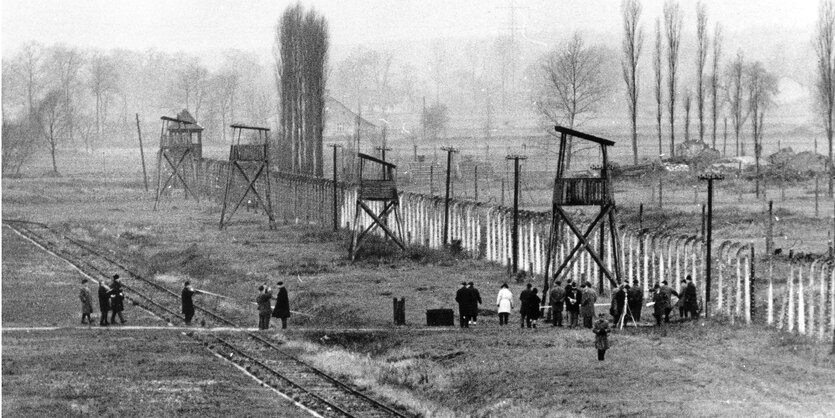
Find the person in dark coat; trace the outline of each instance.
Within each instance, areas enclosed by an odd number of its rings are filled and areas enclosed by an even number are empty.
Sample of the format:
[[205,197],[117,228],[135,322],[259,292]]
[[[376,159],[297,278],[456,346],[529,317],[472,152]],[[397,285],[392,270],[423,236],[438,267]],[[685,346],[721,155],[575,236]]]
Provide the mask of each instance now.
[[565,302],[566,306],[566,310],[569,314],[569,328],[573,328],[578,327],[580,307],[582,300],[582,296],[576,287],[573,282],[569,282],[566,286]]
[[669,316],[672,309],[672,296],[679,297],[679,294],[667,285],[668,284],[666,280],[662,282],[659,292],[662,294],[662,301],[664,309],[664,314],[665,322],[669,324]]
[[[620,326],[621,317],[625,314],[624,310],[626,306],[627,293],[628,289],[628,285],[621,284],[615,292],[613,298],[613,311],[612,313],[614,325]],[[628,319],[628,314],[626,319],[625,317],[624,320]]]
[[122,314],[124,307],[124,293],[122,289],[122,285],[118,274],[113,276],[113,280],[111,284],[111,288],[108,294],[110,298],[110,306],[111,316],[110,323],[115,325],[117,314],[122,325],[126,322]]
[[695,319],[699,317],[698,301],[698,297],[697,290],[694,284],[690,275],[687,275],[685,281],[686,285],[683,294],[683,306],[685,311],[691,318]]
[[79,291],[79,296],[81,304],[82,312],[81,323],[85,325],[85,320],[86,318],[86,323],[92,325],[91,315],[93,311],[93,304],[91,295],[89,290],[87,287],[88,278],[81,278],[81,285]]
[[98,296],[101,313],[100,326],[105,326],[109,325],[108,320],[108,313],[110,309],[109,292],[110,288],[104,284],[104,279],[100,280],[99,279]]
[[181,294],[182,312],[184,316],[184,321],[186,325],[190,325],[195,312],[193,300],[193,295],[201,293],[200,291],[192,288],[189,281],[185,281]]
[[456,293],[455,300],[458,304],[459,308],[459,320],[461,328],[469,328],[469,309],[468,305],[469,299],[468,293],[469,293],[466,282],[461,282],[462,287],[458,289]]
[[524,290],[520,293],[520,327],[524,329],[526,322],[526,317],[528,313],[528,301],[532,293],[532,286],[529,282]]
[[538,288],[533,288],[527,300],[526,324],[527,328],[537,328],[537,319],[539,318],[541,298],[538,295]]
[[565,290],[562,286],[561,281],[557,280],[554,286],[549,293],[549,298],[551,309],[553,324],[554,327],[563,327],[563,314],[565,295],[566,294]]
[[287,329],[287,319],[291,316],[289,304],[289,299],[287,290],[284,285],[283,281],[277,282],[278,288],[278,292],[276,298],[276,304],[272,313],[272,317],[281,319],[282,325],[282,329]]
[[590,282],[587,281],[582,283],[580,292],[581,294],[580,313],[583,319],[583,326],[590,329],[592,328],[595,314],[595,304],[597,299],[597,295]]
[[479,305],[483,303],[479,292],[474,286],[474,282],[470,281],[468,284],[468,287],[470,299],[470,324],[475,325],[477,324],[477,320]]
[[598,357],[598,361],[604,361],[605,352],[609,347],[608,336],[609,330],[609,326],[607,321],[601,316],[605,315],[601,313],[600,318],[596,321],[592,330],[595,335],[595,348],[597,349]]
[[631,288],[627,291],[628,305],[629,309],[632,315],[632,319],[636,322],[640,322],[641,318],[641,312],[644,300],[643,290],[640,286],[638,280],[633,280],[633,284]]
[[660,287],[658,283],[656,283],[653,289],[652,294],[652,299],[654,304],[653,308],[653,314],[656,320],[656,325],[659,326],[661,325],[666,311],[665,302],[665,296],[661,293]]
[[265,330],[269,329],[269,325],[272,308],[270,302],[272,298],[272,291],[265,285],[261,285],[258,289],[259,293],[256,299],[259,315],[259,330]]

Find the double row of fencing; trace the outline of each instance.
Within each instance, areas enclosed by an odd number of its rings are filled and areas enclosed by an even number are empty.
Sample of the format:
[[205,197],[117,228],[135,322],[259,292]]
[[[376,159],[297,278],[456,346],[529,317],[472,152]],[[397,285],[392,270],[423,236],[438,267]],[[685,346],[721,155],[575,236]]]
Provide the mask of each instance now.
[[[709,314],[727,316],[730,321],[746,323],[761,322],[783,329],[823,339],[826,329],[835,329],[835,270],[832,262],[790,263],[790,274],[774,274],[774,264],[769,262],[768,274],[757,274],[755,250],[752,244],[724,241],[714,248]],[[646,299],[653,284],[666,280],[678,292],[685,276],[690,275],[700,291],[700,304],[705,300],[705,283],[706,245],[699,236],[686,236],[640,231],[621,226],[619,253],[625,280],[637,282],[644,290]],[[354,224],[358,189],[356,185],[280,172],[271,174],[273,212],[278,222],[318,225],[324,228],[364,229],[372,224],[372,218],[362,211]],[[460,247],[466,254],[507,266],[511,263],[514,213],[512,208],[479,202],[451,199],[447,216],[449,241],[460,241]],[[400,193],[399,216],[403,239],[409,245],[443,248],[445,205],[444,198],[414,193]],[[551,223],[551,213],[520,211],[518,215],[518,266],[530,275],[541,278],[546,269],[546,255]],[[203,159],[200,192],[218,200],[223,199],[230,162]],[[561,278],[595,282],[606,292],[610,291],[603,283],[599,268],[586,251],[580,251]],[[590,248],[603,248],[601,256],[610,271],[614,271],[613,245],[607,234],[593,234],[589,239]],[[578,243],[576,237],[563,224],[556,238],[555,259],[562,260]],[[242,178],[236,178],[232,185],[233,195],[240,196],[248,185]],[[381,202],[370,202],[369,206],[379,214]],[[775,262],[785,268],[787,261]]]

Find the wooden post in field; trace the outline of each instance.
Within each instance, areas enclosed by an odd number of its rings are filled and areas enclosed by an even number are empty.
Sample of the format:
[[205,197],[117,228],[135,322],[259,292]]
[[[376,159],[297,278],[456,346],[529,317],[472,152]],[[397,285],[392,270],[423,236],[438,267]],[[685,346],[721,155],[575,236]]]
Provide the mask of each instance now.
[[815,217],[817,218],[819,215],[819,180],[817,175],[815,175]]
[[643,203],[642,203],[640,204],[639,205],[639,233],[643,234]]
[[746,320],[749,325],[752,321],[752,318],[756,318],[756,306],[755,283],[756,279],[755,260],[755,249],[753,243],[750,246],[749,271],[749,289],[747,289],[748,296],[747,297],[748,309],[749,307]]
[[663,183],[661,178],[659,178],[658,185],[658,205],[659,209],[663,209]]
[[716,180],[721,180],[725,177],[715,174],[707,174],[698,177],[702,180],[707,180],[708,184],[707,217],[707,225],[705,263],[705,306],[704,310],[706,319],[709,316],[709,310],[711,283],[712,243],[712,225],[713,203],[713,182]]
[[474,200],[478,202],[478,165],[474,165]]
[[773,253],[773,248],[774,244],[773,237],[773,223],[774,219],[773,214],[773,201],[769,201],[768,206],[768,215],[766,237],[766,256],[770,259]]
[[138,113],[136,113],[136,122],[139,141],[139,145],[141,158],[141,162],[143,171],[143,176],[145,191],[147,192],[149,189],[144,156],[144,152],[142,142],[141,130],[140,126]]

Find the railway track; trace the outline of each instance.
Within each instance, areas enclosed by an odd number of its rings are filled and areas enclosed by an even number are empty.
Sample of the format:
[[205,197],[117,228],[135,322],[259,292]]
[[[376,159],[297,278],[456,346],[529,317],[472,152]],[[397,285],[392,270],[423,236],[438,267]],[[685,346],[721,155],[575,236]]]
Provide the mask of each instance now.
[[[200,332],[186,331],[186,335],[204,344],[207,349],[245,369],[257,379],[324,417],[405,417],[415,415],[399,407],[386,404],[367,395],[363,391],[328,374],[293,355],[257,332]],[[169,325],[182,324],[184,319],[180,312],[180,298],[178,293],[157,282],[141,276],[129,267],[128,262],[93,245],[65,235],[43,224],[25,221],[3,220],[4,224],[48,251],[65,260],[94,279],[107,281],[115,274],[128,278],[123,286],[128,299],[166,321]],[[207,326],[240,327],[235,321],[226,318],[223,314],[195,303],[195,309],[202,314]]]

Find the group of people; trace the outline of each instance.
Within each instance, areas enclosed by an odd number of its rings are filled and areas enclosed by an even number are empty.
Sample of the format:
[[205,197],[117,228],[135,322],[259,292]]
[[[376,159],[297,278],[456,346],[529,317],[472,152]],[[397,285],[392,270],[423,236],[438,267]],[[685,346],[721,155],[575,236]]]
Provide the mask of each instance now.
[[554,286],[549,293],[549,297],[552,321],[554,327],[563,327],[563,311],[568,312],[568,328],[574,328],[579,326],[579,318],[583,317],[583,326],[587,328],[592,328],[595,315],[595,304],[597,300],[597,294],[589,281],[581,281],[579,289],[575,281],[571,280],[563,287],[561,281],[557,280]]
[[[479,305],[482,304],[480,293],[474,286],[474,282],[461,282],[462,287],[457,290],[455,300],[458,304],[459,308],[459,320],[461,328],[467,328],[471,325],[477,325]],[[499,312],[500,322],[502,319],[502,312]],[[511,312],[508,307],[507,313]],[[507,289],[506,285],[502,288]],[[505,315],[505,320],[508,318]]]
[[256,301],[258,306],[259,318],[259,330],[269,330],[271,317],[282,319],[282,329],[287,329],[287,319],[291,316],[288,293],[282,280],[277,282],[278,290],[276,297],[276,303],[274,307],[271,306],[271,301],[273,297],[272,289],[266,283],[259,286]]
[[666,280],[661,282],[661,284],[656,283],[652,291],[652,300],[654,303],[654,309],[653,313],[656,320],[656,324],[660,326],[663,322],[670,323],[670,314],[673,310],[672,295],[678,298],[676,305],[679,309],[679,317],[683,319],[690,318],[695,319],[699,317],[701,311],[698,299],[698,293],[690,275],[687,275],[682,284],[684,288],[680,294],[671,288]]
[[[117,315],[122,325],[126,322],[122,313],[124,310],[124,294],[123,287],[118,274],[112,277],[110,285],[105,285],[104,280],[99,280],[98,295],[101,317],[99,323],[100,326],[107,326],[111,324],[116,324]],[[92,325],[93,301],[90,291],[87,286],[88,278],[82,278],[79,292],[79,296],[82,312],[81,323]],[[108,313],[112,314],[108,322]]]

